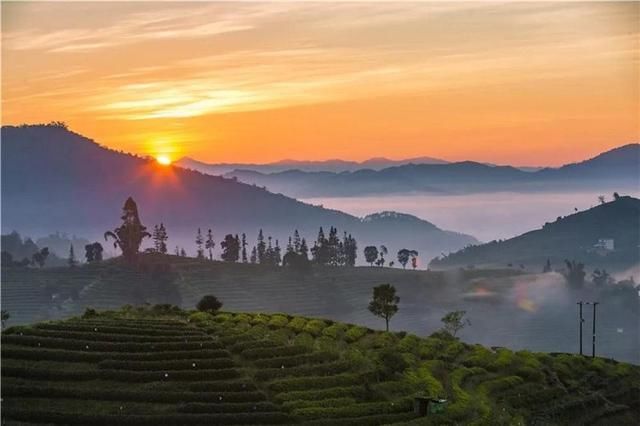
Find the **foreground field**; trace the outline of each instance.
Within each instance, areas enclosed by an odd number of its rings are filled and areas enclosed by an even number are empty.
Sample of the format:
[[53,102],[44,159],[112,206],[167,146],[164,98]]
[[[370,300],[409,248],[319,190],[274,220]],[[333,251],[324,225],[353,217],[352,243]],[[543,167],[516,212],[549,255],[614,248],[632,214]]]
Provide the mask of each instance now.
[[[345,425],[412,424],[574,424],[615,425],[634,424],[640,413],[640,368],[627,364],[568,355],[538,354],[464,344],[442,333],[425,339],[404,333],[388,333],[332,321],[276,314],[221,313],[214,316],[200,312],[186,312],[166,305],[98,313],[89,311],[81,318],[11,328],[2,335],[2,424],[42,423],[110,425],[115,424],[260,424],[291,423]],[[444,397],[449,401],[445,412],[417,418],[411,409],[414,396]]]

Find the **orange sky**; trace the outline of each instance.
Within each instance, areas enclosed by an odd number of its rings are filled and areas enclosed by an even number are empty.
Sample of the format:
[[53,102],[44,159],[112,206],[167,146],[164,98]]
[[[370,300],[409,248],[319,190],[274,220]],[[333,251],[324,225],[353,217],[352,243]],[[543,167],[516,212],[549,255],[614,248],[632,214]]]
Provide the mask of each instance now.
[[108,146],[142,154],[166,154],[175,159],[185,154],[208,162],[270,162],[285,158],[308,159],[434,156],[451,160],[469,159],[518,165],[556,165],[592,156],[601,151],[639,139],[639,3],[552,2],[495,4],[486,2],[386,3],[179,3],[159,2],[115,3],[2,3],[2,124],[64,120],[74,130]]

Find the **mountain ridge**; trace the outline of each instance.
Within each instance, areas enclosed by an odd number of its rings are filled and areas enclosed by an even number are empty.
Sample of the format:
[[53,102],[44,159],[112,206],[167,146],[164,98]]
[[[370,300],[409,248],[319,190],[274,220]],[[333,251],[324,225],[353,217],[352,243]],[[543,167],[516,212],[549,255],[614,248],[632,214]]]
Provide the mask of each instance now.
[[[208,175],[178,167],[164,167],[153,161],[108,149],[78,134],[57,126],[2,126],[2,189],[4,200],[2,207],[4,233],[17,230],[26,235],[47,235],[54,231],[72,232],[95,240],[118,224],[122,202],[131,195],[138,202],[142,221],[149,227],[162,221],[168,227],[171,247],[175,244],[193,248],[196,228],[213,228],[218,242],[225,233],[246,233],[251,240],[260,228],[284,243],[296,228],[311,242],[315,237],[320,226],[335,226],[354,235],[360,244],[386,244],[397,251],[406,244],[428,256],[446,249],[460,248],[477,240],[470,236],[440,229],[427,221],[402,235],[394,233],[393,224],[385,229],[378,229],[349,214],[312,205],[227,178]],[[402,230],[407,228],[401,223],[397,223]]]

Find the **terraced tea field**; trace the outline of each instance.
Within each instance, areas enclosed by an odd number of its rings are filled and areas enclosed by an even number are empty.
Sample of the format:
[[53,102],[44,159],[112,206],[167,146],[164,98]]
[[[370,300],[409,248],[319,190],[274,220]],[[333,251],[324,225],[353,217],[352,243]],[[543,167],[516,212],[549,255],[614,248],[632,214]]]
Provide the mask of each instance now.
[[[97,313],[90,311],[81,317],[7,329],[2,336],[2,424],[182,425],[201,424],[291,424],[372,425],[402,423],[421,424],[594,424],[633,424],[639,413],[640,368],[626,364],[566,355],[555,356],[471,346],[442,335],[423,339],[403,333],[387,333],[333,321],[276,314],[221,313],[214,316],[201,312],[188,312],[163,305]],[[446,397],[449,401],[445,412],[417,419],[411,408],[415,395]]]

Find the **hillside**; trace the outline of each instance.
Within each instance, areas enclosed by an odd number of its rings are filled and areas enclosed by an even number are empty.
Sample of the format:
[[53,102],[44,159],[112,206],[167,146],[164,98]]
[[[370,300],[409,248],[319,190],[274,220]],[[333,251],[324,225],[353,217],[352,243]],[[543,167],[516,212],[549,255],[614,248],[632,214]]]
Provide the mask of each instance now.
[[[214,316],[205,313],[181,311],[166,305],[147,308],[127,308],[114,312],[87,311],[81,318],[11,328],[2,334],[3,424],[45,423],[50,424],[136,425],[255,424],[365,425],[405,423],[418,424],[518,424],[522,423],[612,425],[634,425],[640,412],[637,396],[640,382],[640,368],[626,364],[565,354],[550,355],[468,345],[441,333],[422,340],[411,334],[378,332],[344,323],[278,314],[220,313]],[[411,411],[415,395],[448,400],[443,411],[419,418]]]
[[301,198],[329,196],[359,196],[364,195],[421,192],[436,193],[462,193],[506,191],[593,190],[637,189],[640,172],[640,144],[629,144],[603,153],[585,161],[556,168],[527,171],[515,167],[488,165],[470,161],[453,163],[422,164],[418,163],[403,164],[380,169],[364,169],[341,172],[290,170],[276,172],[260,170],[250,167],[229,172],[224,176],[234,177],[243,182],[264,186],[270,190]]
[[[517,265],[523,264],[530,268],[541,267],[549,259],[557,267],[566,259],[574,259],[585,263],[590,267],[604,267],[622,270],[638,263],[638,247],[640,247],[640,200],[629,196],[622,196],[616,200],[558,219],[554,222],[545,224],[542,228],[504,241],[495,241],[485,244],[469,247],[444,257],[433,260],[430,265],[434,267],[445,267],[475,265],[503,265],[507,262]],[[614,250],[599,250],[595,247],[600,239],[613,240]]]
[[[121,264],[118,259],[72,268],[2,268],[2,309],[10,312],[9,326],[80,315],[86,308],[114,309],[127,304],[171,304],[192,310],[203,295],[214,294],[223,300],[225,308],[233,311],[278,312],[342,321],[380,329],[385,324],[367,310],[373,286],[383,283],[395,285],[400,299],[400,309],[391,322],[391,330],[403,330],[426,336],[440,328],[440,319],[449,311],[466,310],[473,325],[459,334],[465,341],[487,345],[552,352],[572,352],[576,350],[575,300],[597,300],[601,302],[598,323],[598,354],[619,360],[640,364],[640,325],[637,320],[640,306],[636,290],[631,286],[616,285],[596,289],[590,285],[581,290],[571,289],[559,273],[540,274],[539,265],[532,271],[509,268],[494,270],[471,269],[442,271],[419,271],[374,267],[333,267],[315,268],[306,275],[286,269],[247,264],[236,264],[179,257],[147,255],[139,269]],[[588,281],[592,269],[587,265]]]
[[177,245],[186,247],[188,253],[195,253],[193,240],[198,227],[205,229],[213,228],[217,242],[227,233],[246,233],[251,245],[261,228],[283,244],[296,228],[311,243],[321,227],[336,226],[340,232],[347,231],[355,236],[360,246],[385,244],[394,253],[410,242],[427,259],[443,251],[458,249],[477,241],[471,236],[441,230],[431,225],[409,229],[400,221],[386,224],[385,231],[348,214],[311,205],[253,186],[220,177],[207,175],[177,167],[163,167],[152,161],[107,149],[82,136],[55,125],[2,127],[2,228],[4,234],[16,230],[25,235],[46,236],[57,230],[93,240],[102,240],[102,233],[117,226],[123,203],[131,195],[139,206],[142,222],[150,227],[163,221],[168,230],[171,250]]

